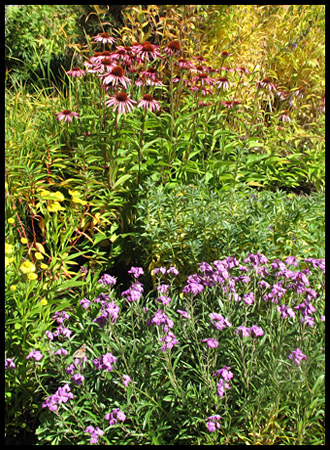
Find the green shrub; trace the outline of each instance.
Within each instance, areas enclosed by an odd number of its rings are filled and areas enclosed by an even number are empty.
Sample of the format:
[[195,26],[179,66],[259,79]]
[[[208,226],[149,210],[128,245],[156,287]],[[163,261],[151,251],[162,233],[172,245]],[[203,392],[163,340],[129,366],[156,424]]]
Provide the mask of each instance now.
[[144,189],[144,197],[139,199],[136,209],[136,227],[134,231],[135,252],[140,255],[140,261],[151,270],[159,265],[168,264],[176,265],[182,274],[188,275],[187,269],[196,265],[200,261],[208,261],[217,259],[229,254],[239,257],[259,251],[265,254],[280,257],[294,255],[301,257],[313,256],[317,258],[324,256],[325,206],[325,193],[315,193],[309,196],[288,195],[282,191],[273,192],[253,189],[240,184],[236,189],[218,190],[200,184],[196,186],[192,185],[157,186],[151,182]]

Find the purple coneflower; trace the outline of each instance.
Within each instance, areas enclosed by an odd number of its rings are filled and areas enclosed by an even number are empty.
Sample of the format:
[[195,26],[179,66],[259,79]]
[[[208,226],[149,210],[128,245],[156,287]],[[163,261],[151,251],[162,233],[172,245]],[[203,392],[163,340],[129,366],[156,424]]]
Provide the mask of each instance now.
[[153,98],[152,95],[148,94],[145,94],[142,99],[141,99],[137,105],[137,107],[141,107],[145,109],[145,110],[149,110],[153,112],[160,109],[160,103]]
[[193,69],[194,67],[194,66],[191,62],[186,60],[187,59],[181,58],[175,63],[181,68],[179,69]]
[[85,71],[77,67],[73,67],[72,69],[66,72],[67,75],[71,75],[73,78],[76,77],[83,77],[85,75]]
[[221,87],[226,90],[227,88],[228,90],[229,86],[230,83],[227,77],[220,77],[214,84],[218,87],[220,88]]
[[151,67],[144,71],[141,71],[140,73],[147,78],[151,78],[153,80],[157,79],[157,70],[155,68]]
[[64,121],[72,122],[72,118],[74,117],[77,118],[79,117],[78,113],[73,112],[68,110],[64,110],[64,111],[57,113],[54,114],[58,117],[59,122],[60,120],[61,122],[64,118]]
[[120,66],[117,66],[113,67],[110,73],[111,74],[104,74],[99,77],[104,77],[103,81],[103,84],[107,84],[111,83],[113,86],[117,86],[119,81],[127,90],[127,84],[128,84],[132,83],[130,79],[124,76],[124,71],[122,67]]
[[129,95],[123,92],[121,92],[114,96],[111,96],[110,99],[105,102],[105,106],[109,107],[114,105],[113,112],[114,110],[115,112],[118,107],[118,112],[124,114],[133,110],[134,108],[133,103],[136,103],[136,101],[132,100]]
[[230,53],[226,51],[224,51],[220,52],[220,53],[223,58],[228,57],[233,55],[233,53]]
[[146,60],[150,61],[149,56],[154,60],[158,57],[162,58],[160,54],[159,47],[159,46],[154,45],[147,41],[142,44],[138,46],[136,46],[136,51],[138,55],[142,60]]
[[303,98],[306,94],[306,88],[302,86],[300,86],[294,93],[294,95],[298,97],[299,98]]
[[214,82],[215,80],[209,77],[208,74],[203,73],[199,73],[191,80],[194,82],[198,82],[198,80],[201,84],[202,87],[205,84],[211,85],[215,83]]
[[167,55],[168,56],[174,55],[178,54],[181,50],[181,45],[179,41],[178,40],[174,40],[170,42],[169,43],[163,50]]
[[116,39],[110,36],[107,32],[103,32],[94,37],[94,41],[96,42],[100,42],[104,44],[106,43],[113,44],[116,40]]
[[290,114],[288,110],[284,110],[278,118],[280,121],[287,122],[291,123],[291,119],[289,114]]
[[258,88],[262,87],[264,89],[268,89],[270,93],[272,90],[276,91],[276,87],[275,86],[272,82],[272,80],[268,77],[267,77],[260,81],[257,81],[256,83]]
[[244,67],[239,67],[235,69],[237,70],[235,71],[241,72],[247,74],[251,73],[250,72],[249,70]]

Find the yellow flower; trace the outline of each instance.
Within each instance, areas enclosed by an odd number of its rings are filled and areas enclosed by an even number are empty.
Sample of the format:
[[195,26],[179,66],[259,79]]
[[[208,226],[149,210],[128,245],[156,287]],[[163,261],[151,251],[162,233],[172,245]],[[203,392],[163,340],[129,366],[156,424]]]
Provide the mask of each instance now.
[[8,223],[12,224],[16,222],[15,221],[14,218],[8,218]]
[[50,212],[56,212],[61,210],[65,210],[65,208],[61,206],[59,202],[55,201],[53,201],[47,206],[47,210]]
[[7,255],[11,253],[12,253],[14,248],[12,244],[5,243],[5,255]]
[[46,190],[41,190],[40,195],[42,197],[51,196],[52,194],[50,191]]
[[45,299],[43,299],[39,302],[44,306],[46,306],[48,303],[49,302]]
[[85,205],[88,203],[80,198],[80,194],[81,195],[79,191],[73,190],[69,190],[69,192],[72,197],[72,201],[75,203]]
[[10,289],[11,291],[15,291],[17,288],[17,286],[15,285],[10,285]]
[[28,274],[34,272],[35,272],[36,268],[34,264],[30,261],[25,261],[25,262],[21,264],[20,269],[23,274]]
[[28,279],[31,280],[36,280],[38,277],[36,273],[29,273],[28,275]]
[[37,252],[36,251],[35,256],[37,260],[41,260],[45,258],[44,257],[42,254],[43,253]]
[[63,195],[60,191],[56,191],[53,195],[54,198],[58,201],[64,201],[65,199]]
[[5,256],[5,268],[14,261],[14,257],[9,257]]
[[28,242],[28,240],[27,239],[23,237],[24,238],[20,238],[22,239],[20,240],[22,244],[27,244]]
[[[36,245],[37,250],[43,254],[45,254],[46,253],[44,248],[42,244],[38,242],[34,245]],[[39,223],[40,225],[40,220]]]
[[47,264],[41,263],[40,266],[41,269],[45,270],[49,268],[49,266]]

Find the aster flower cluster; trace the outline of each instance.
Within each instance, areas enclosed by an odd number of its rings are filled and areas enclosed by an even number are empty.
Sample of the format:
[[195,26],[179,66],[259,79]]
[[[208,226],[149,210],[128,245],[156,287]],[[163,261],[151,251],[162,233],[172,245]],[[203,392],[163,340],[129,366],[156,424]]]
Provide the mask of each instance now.
[[71,391],[69,384],[65,384],[63,387],[59,387],[57,391],[52,395],[46,398],[45,402],[42,405],[43,408],[49,408],[50,411],[57,411],[60,404],[65,403],[70,399],[71,399],[75,398]]
[[[121,297],[126,297],[126,300],[131,303],[139,300],[142,296],[144,290],[143,285],[141,282],[137,281],[134,283],[132,283],[130,288],[121,293]],[[135,279],[139,278],[139,276],[144,274],[143,268],[139,267],[131,267],[130,271],[127,272],[133,275]]]

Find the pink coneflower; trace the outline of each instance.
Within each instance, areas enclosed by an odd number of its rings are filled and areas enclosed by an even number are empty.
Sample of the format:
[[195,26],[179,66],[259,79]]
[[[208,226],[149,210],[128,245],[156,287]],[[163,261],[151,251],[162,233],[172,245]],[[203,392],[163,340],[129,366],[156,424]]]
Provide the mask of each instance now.
[[114,110],[115,112],[118,107],[118,112],[124,114],[133,110],[135,106],[132,104],[137,102],[133,100],[132,100],[129,95],[123,92],[121,92],[114,96],[111,96],[110,99],[105,102],[105,106],[109,107],[114,105],[113,112]]
[[131,47],[126,47],[116,46],[116,52],[112,53],[111,57],[115,60],[121,60],[121,62],[128,63],[130,62],[133,56],[131,49]]
[[198,82],[198,80],[203,87],[204,85],[205,84],[211,85],[214,84],[215,80],[209,77],[208,74],[202,73],[201,73],[192,78],[193,83],[194,82]]
[[270,93],[272,90],[276,91],[276,87],[275,86],[272,82],[272,80],[268,77],[267,77],[260,81],[257,81],[256,83],[258,88],[262,87],[264,89],[268,89]]
[[115,66],[115,65],[111,59],[107,57],[108,58],[103,58],[101,62],[100,61],[99,69],[101,69],[105,72],[111,72],[111,71]]
[[290,91],[277,91],[277,96],[279,96],[282,101],[287,100],[290,95]]
[[153,59],[157,59],[157,57],[162,58],[160,54],[159,47],[159,46],[154,45],[147,41],[142,44],[136,48],[137,55],[143,60],[147,60],[150,61],[149,56]]
[[220,77],[214,84],[218,87],[220,88],[221,87],[226,90],[227,89],[229,88],[230,83],[227,77]]
[[207,71],[207,67],[206,66],[198,65],[196,66],[192,66],[191,68],[191,72],[193,73],[197,72],[198,73],[205,73],[203,72]]
[[225,107],[229,109],[233,107],[234,106],[232,101],[221,101],[221,104],[225,106]]
[[104,58],[111,58],[112,53],[109,51],[104,51],[102,52],[95,52],[94,55],[89,58],[89,62],[92,64],[100,64]]
[[221,72],[219,71],[225,70],[227,72],[234,72],[235,70],[231,68],[222,66],[221,68],[220,66],[220,68],[215,71],[217,72]]
[[212,103],[213,102],[207,102],[199,101],[199,106],[204,107],[210,106]]
[[79,114],[68,110],[64,110],[64,111],[57,113],[55,113],[59,121],[63,121],[61,120],[67,121],[71,123],[72,122],[72,118],[78,118],[79,116]]
[[181,52],[181,45],[179,41],[178,40],[174,40],[170,42],[169,43],[163,50],[167,55],[168,56],[175,55]]
[[72,69],[66,72],[66,74],[72,76],[73,78],[76,77],[83,77],[85,75],[85,71],[84,70],[77,67],[73,67]]
[[104,32],[99,34],[93,38],[95,42],[100,42],[104,44],[106,43],[113,44],[116,40],[116,39],[110,36],[107,32]]
[[220,53],[223,58],[228,57],[233,55],[233,53],[230,53],[226,51],[224,51],[220,52]]
[[157,79],[157,70],[153,67],[151,67],[144,71],[139,72],[142,74],[140,75],[144,75],[146,78],[150,78],[154,80]]
[[152,95],[148,94],[145,94],[142,99],[141,99],[137,105],[137,107],[141,107],[145,109],[145,110],[149,110],[153,112],[160,109],[160,103],[153,98]]
[[236,68],[236,71],[241,72],[246,74],[250,74],[250,71],[244,67],[240,67]]
[[146,83],[147,85],[152,86],[163,86],[163,83],[159,80],[157,78],[151,79],[153,78],[147,78]]
[[194,67],[194,66],[191,62],[186,60],[187,59],[181,58],[177,60],[176,63],[180,68],[181,69],[193,69]]
[[291,123],[291,119],[289,114],[290,114],[288,110],[284,110],[278,118],[280,120],[284,122],[288,122]]
[[293,94],[299,98],[303,98],[306,94],[306,88],[302,86],[301,86],[294,92],[295,93]]
[[128,84],[132,83],[130,79],[124,76],[124,71],[122,67],[120,66],[116,66],[111,69],[111,71],[109,75],[108,73],[100,75],[100,77],[103,77],[103,84],[110,84],[110,82],[113,86],[117,86],[119,82],[127,89],[127,84]]
[[193,56],[193,59],[197,60],[199,63],[204,62],[207,60],[202,56]]

